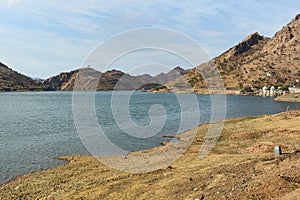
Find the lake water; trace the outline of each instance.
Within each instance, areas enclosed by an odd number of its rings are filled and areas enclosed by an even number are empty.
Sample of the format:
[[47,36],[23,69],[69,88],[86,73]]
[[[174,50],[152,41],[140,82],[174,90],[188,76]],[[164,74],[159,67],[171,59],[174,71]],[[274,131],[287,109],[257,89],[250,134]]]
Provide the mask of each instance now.
[[[54,158],[58,156],[84,154],[89,154],[78,136],[74,123],[72,109],[72,92],[28,92],[24,93],[0,93],[0,184],[6,182],[12,178],[22,174],[54,167],[65,163]],[[124,133],[115,122],[113,114],[111,110],[111,100],[112,92],[96,92],[95,99],[95,108],[98,121],[110,140],[126,151],[132,151],[145,149],[160,145],[161,142],[166,140],[163,135],[171,135],[178,131],[182,113],[180,109],[181,104],[178,101],[176,95],[169,93],[151,93],[135,92],[130,99],[129,110],[133,121],[140,126],[145,126],[150,123],[149,112],[150,107],[156,104],[164,106],[167,116],[165,124],[159,133],[149,138],[137,138]],[[227,96],[227,108],[226,117],[229,118],[241,116],[252,116],[264,114],[270,114],[282,112],[286,110],[288,105],[290,109],[300,109],[300,103],[293,103],[277,102],[268,97],[231,96]],[[210,95],[196,95],[198,101],[200,106],[200,115],[199,124],[206,123],[210,120]],[[185,112],[193,112],[188,109],[188,104],[191,94],[180,94],[187,102]],[[182,130],[192,128],[187,125]],[[118,93],[126,95],[127,91]]]

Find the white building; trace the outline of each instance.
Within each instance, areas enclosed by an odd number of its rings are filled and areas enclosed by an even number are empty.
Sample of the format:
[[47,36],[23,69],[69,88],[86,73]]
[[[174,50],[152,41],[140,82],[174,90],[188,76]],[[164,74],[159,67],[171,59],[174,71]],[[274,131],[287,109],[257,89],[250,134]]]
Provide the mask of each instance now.
[[290,93],[300,93],[300,88],[294,87],[290,87],[288,88]]
[[270,88],[270,96],[275,96],[275,88],[276,87],[272,86]]
[[267,96],[268,89],[265,85],[262,89],[262,96]]

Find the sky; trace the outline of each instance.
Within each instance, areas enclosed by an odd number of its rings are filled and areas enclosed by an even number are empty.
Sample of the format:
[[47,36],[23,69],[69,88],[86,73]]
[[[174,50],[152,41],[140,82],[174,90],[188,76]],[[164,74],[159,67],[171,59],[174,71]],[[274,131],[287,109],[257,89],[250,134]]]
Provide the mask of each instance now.
[[[239,42],[253,32],[258,32],[264,36],[271,37],[285,25],[293,19],[300,11],[300,5],[298,0],[281,1],[277,0],[272,1],[268,0],[187,0],[183,1],[177,0],[151,0],[147,1],[125,0],[31,0],[0,0],[0,61],[17,71],[32,77],[46,78],[56,75],[61,72],[73,70],[89,64],[87,60],[93,51],[102,45],[115,41],[114,46],[108,46],[102,56],[107,59],[107,55],[115,55],[116,51],[121,51],[116,47],[126,45],[126,42],[116,42],[119,36],[129,31],[146,28],[153,28],[167,30],[187,37],[201,46],[205,55],[192,54],[197,51],[185,44],[180,45],[194,56],[193,62],[189,63],[170,53],[175,47],[179,50],[179,42],[176,37],[165,46],[168,52],[157,49],[153,50],[146,49],[135,52],[128,52],[120,59],[116,59],[110,67],[135,74],[144,73],[156,74],[160,71],[166,71],[179,65],[185,68],[191,68],[193,64],[200,64],[220,54]],[[164,38],[148,32],[143,37],[157,40],[157,44],[162,43]],[[133,41],[135,34],[131,34],[129,41]],[[91,66],[97,65],[101,65],[100,60]],[[139,70],[139,66],[146,66]]]

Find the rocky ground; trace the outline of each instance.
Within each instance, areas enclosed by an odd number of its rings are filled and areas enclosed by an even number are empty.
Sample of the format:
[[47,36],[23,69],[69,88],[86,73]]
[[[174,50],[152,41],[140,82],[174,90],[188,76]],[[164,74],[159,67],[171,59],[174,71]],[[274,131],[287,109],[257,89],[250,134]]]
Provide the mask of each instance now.
[[[90,156],[69,156],[61,158],[70,161],[65,166],[25,175],[18,178],[0,187],[0,199],[189,199],[193,200],[200,199],[299,199],[300,193],[300,111],[290,111],[274,115],[267,115],[259,117],[249,117],[226,120],[222,134],[212,152],[206,158],[198,158],[199,150],[206,132],[208,125],[199,126],[196,137],[187,152],[176,161],[169,166],[152,172],[132,174],[111,169],[103,165],[96,159]],[[273,155],[274,145],[282,145],[283,155],[277,157]],[[184,138],[187,132],[180,137]]]

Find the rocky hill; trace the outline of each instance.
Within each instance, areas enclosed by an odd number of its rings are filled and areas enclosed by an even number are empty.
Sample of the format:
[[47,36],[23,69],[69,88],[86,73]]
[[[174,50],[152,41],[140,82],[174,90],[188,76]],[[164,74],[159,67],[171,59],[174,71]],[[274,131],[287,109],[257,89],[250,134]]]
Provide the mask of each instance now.
[[42,84],[37,81],[35,81],[32,79],[9,68],[9,67],[4,64],[0,62],[0,91],[34,91],[45,90],[49,89]]
[[97,90],[133,90],[137,89],[142,90],[147,90],[158,87],[181,76],[187,72],[187,71],[179,67],[174,68],[174,69],[167,73],[162,73],[154,77],[147,74],[137,76],[133,76],[117,70],[111,70],[104,73],[98,71],[92,68],[82,68],[69,72],[63,72],[56,76],[51,77],[45,80],[34,80],[31,78],[21,74],[9,68],[5,65],[0,62],[0,91],[28,91],[63,90],[68,91],[73,90],[75,82],[76,80],[77,82],[78,89],[83,90],[91,90],[95,88],[95,85],[97,85]]
[[178,66],[179,67],[176,67],[167,73],[165,74],[166,73],[161,73],[156,76],[155,77],[156,81],[161,84],[163,84],[171,81],[179,77],[180,77],[188,72],[188,70],[185,70]]
[[[279,31],[271,38],[267,38],[260,35],[256,32],[246,37],[243,41],[219,56],[213,59],[210,63],[214,63],[218,68],[224,82],[225,88],[228,90],[240,90],[260,88],[264,86],[282,86],[299,85],[300,75],[300,13],[288,24]],[[187,73],[185,77],[194,89],[198,90],[206,87],[200,72],[208,64],[206,63],[194,68]]]
[[154,77],[147,74],[136,76],[130,75],[118,70],[111,70],[103,73],[91,68],[83,68],[69,72],[65,72],[58,75],[50,78],[44,81],[43,80],[43,84],[55,90],[73,90],[75,81],[76,80],[77,89],[84,90],[90,90],[94,88],[95,84],[97,84],[97,90],[136,90],[134,89],[147,90],[153,88],[166,83],[175,79],[187,72],[179,67],[177,67],[167,73],[162,73]]
[[[64,72],[59,74],[59,75],[51,77],[42,82],[45,85],[49,87],[53,90],[72,90],[74,86],[75,80],[79,71],[83,72],[82,73],[80,81],[78,78],[79,84],[80,84],[82,88],[86,90],[91,89],[89,85],[90,85],[92,81],[96,80],[98,76],[102,75],[102,73],[95,70],[91,68],[83,68],[68,72]],[[89,79],[89,84],[88,82]]]

